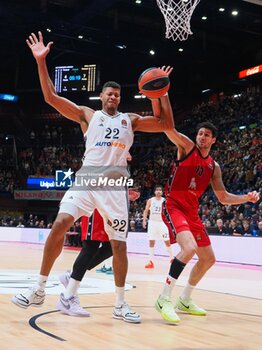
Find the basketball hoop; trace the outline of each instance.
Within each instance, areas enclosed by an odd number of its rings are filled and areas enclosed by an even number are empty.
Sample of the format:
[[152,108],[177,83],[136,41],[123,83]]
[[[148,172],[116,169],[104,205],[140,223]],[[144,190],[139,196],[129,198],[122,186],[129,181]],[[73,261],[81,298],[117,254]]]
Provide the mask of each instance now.
[[194,11],[200,0],[156,0],[159,7],[164,17],[166,26],[166,31],[165,35],[167,39],[172,38],[175,42],[177,39],[181,41],[187,40],[189,35],[193,34],[190,27],[190,23],[191,17]]

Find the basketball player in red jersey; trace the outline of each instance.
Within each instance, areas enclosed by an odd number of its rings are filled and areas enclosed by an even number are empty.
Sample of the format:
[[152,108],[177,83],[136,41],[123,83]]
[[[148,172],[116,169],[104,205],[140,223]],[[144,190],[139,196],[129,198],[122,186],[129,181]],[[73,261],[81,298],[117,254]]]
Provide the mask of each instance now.
[[[56,307],[64,313],[71,316],[87,317],[91,314],[81,307],[79,298],[77,296],[77,291],[84,276],[87,270],[91,270],[105,260],[113,255],[111,245],[107,233],[105,232],[103,218],[95,208],[93,215],[89,219],[87,216],[83,216],[81,220],[82,224],[82,238],[83,246],[79,254],[74,263],[72,273],[68,271],[58,277],[66,289],[64,293],[62,293]],[[134,201],[139,198],[140,193],[131,187],[128,191],[130,201]],[[71,299],[72,308],[66,308],[63,302],[64,299]]]
[[[77,183],[81,183],[87,171],[91,166],[94,173],[95,182],[99,180],[105,181],[109,177],[110,183],[123,179],[127,179],[129,175],[127,168],[127,155],[133,143],[135,131],[156,132],[162,132],[172,130],[174,121],[170,118],[172,113],[168,96],[160,96],[161,109],[160,118],[149,116],[143,117],[134,113],[122,113],[118,111],[121,98],[121,87],[118,83],[110,81],[104,84],[100,96],[102,108],[96,111],[86,106],[80,106],[69,100],[58,95],[48,73],[46,58],[53,43],[44,44],[42,34],[38,31],[38,38],[33,32],[26,41],[37,63],[41,87],[46,102],[67,118],[79,124],[85,138],[85,152],[81,169],[77,172],[75,182],[72,187],[67,190],[61,202],[59,211],[46,242],[40,271],[36,285],[26,292],[19,293],[12,298],[12,302],[19,307],[26,308],[33,306],[40,306],[44,303],[46,283],[54,262],[60,254],[62,249],[65,235],[68,229],[76,220],[84,215],[91,217],[95,208],[99,210],[104,220],[105,229],[109,237],[113,252],[113,265],[116,288],[116,299],[112,314],[113,318],[133,323],[141,323],[141,316],[131,309],[125,300],[124,289],[128,266],[126,247],[126,242],[128,231],[128,205],[126,189],[123,185],[114,190],[108,185],[97,186],[98,190],[89,185],[83,184],[81,190]],[[162,67],[168,76],[172,72],[172,67]],[[70,300],[63,300],[68,309],[72,306]],[[103,166],[102,176],[100,170]]]
[[[209,153],[212,146],[216,141],[217,131],[216,127],[210,122],[202,122],[197,128],[196,144],[186,136],[180,133],[175,129],[166,133],[169,139],[177,146],[178,150],[177,159],[174,164],[170,177],[165,187],[166,197],[166,201],[163,206],[163,218],[169,229],[170,239],[171,243],[177,242],[180,246],[181,250],[171,264],[164,288],[156,302],[155,306],[165,320],[175,323],[181,321],[175,311],[175,307],[190,314],[197,315],[206,315],[206,311],[195,304],[191,298],[191,294],[197,284],[202,278],[210,267],[215,263],[215,256],[207,232],[198,215],[199,198],[203,194],[210,183],[216,196],[221,203],[231,205],[249,202],[256,203],[259,199],[259,193],[254,191],[244,195],[237,195],[227,192],[222,180],[221,170],[219,164],[213,160]],[[184,290],[174,306],[171,300],[171,296],[175,283],[186,265],[196,253],[198,257],[198,261],[194,266],[190,274],[188,282]]]

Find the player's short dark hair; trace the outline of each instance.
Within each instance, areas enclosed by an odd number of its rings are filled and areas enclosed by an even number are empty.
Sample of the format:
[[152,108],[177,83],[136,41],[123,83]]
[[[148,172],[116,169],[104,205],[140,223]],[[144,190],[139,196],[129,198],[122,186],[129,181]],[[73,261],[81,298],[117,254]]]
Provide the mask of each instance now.
[[159,187],[163,192],[163,187],[160,185],[156,185],[154,188],[154,193]]
[[104,84],[102,88],[102,92],[103,91],[107,88],[109,87],[121,90],[121,88],[120,84],[116,83],[118,82],[113,81],[109,81],[105,83]]
[[208,122],[203,122],[198,124],[197,127],[197,134],[198,132],[201,128],[205,128],[211,131],[213,137],[217,137],[218,131],[217,127],[212,123],[207,121]]

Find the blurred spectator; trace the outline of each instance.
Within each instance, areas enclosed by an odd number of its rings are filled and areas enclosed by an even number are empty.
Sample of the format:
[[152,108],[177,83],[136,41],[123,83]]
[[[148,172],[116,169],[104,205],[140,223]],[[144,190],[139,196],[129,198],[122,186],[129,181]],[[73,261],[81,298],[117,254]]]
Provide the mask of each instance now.
[[243,232],[240,226],[238,226],[236,221],[232,219],[229,226],[229,231],[230,235],[237,236],[242,236]]
[[135,231],[136,229],[136,223],[133,215],[131,216],[130,217],[130,229],[131,231]]
[[252,236],[252,231],[251,231],[249,222],[247,220],[243,220],[242,225],[242,231],[244,236]]
[[26,226],[24,226],[22,221],[19,221],[18,225],[16,227],[20,228],[24,228]]
[[262,221],[261,221],[259,222],[258,223],[258,230],[256,232],[256,236],[262,237]]
[[39,225],[38,223],[38,228],[45,228],[45,224],[44,220],[40,220]]
[[222,219],[217,219],[216,223],[217,229],[218,234],[223,235],[229,235],[229,230],[225,227]]

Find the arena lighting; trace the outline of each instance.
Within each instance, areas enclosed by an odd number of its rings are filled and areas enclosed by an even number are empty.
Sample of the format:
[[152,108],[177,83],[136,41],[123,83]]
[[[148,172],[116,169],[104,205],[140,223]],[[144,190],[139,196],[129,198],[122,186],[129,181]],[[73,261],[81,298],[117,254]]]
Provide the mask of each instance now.
[[236,10],[234,10],[230,13],[234,16],[237,16],[238,15],[238,11]]
[[46,29],[47,32],[51,32],[51,29],[49,28]]
[[127,48],[126,45],[116,45],[116,47],[122,50]]
[[236,94],[232,96],[235,98],[241,97],[241,94]]
[[135,0],[136,4],[141,4],[142,2],[142,0],[136,0],[136,2]]
[[155,51],[154,50],[150,50],[149,52],[151,55],[155,55]]
[[184,51],[183,48],[179,48],[178,50],[179,52],[183,52]]
[[202,16],[201,19],[203,20],[207,20],[207,16]]
[[146,98],[146,96],[144,95],[134,95],[134,98],[137,99]]
[[240,126],[239,129],[242,130],[246,128],[246,126]]
[[260,65],[246,69],[239,72],[239,77],[240,79],[254,74],[261,73],[262,71],[262,64]]
[[225,10],[225,9],[221,7],[220,9],[219,7],[219,12],[224,12]]
[[98,96],[91,96],[90,95],[89,100],[100,100],[100,97]]
[[83,35],[78,35],[78,37],[79,39],[83,39]]
[[211,89],[206,89],[201,91],[203,92],[201,93],[205,93],[211,91]]

